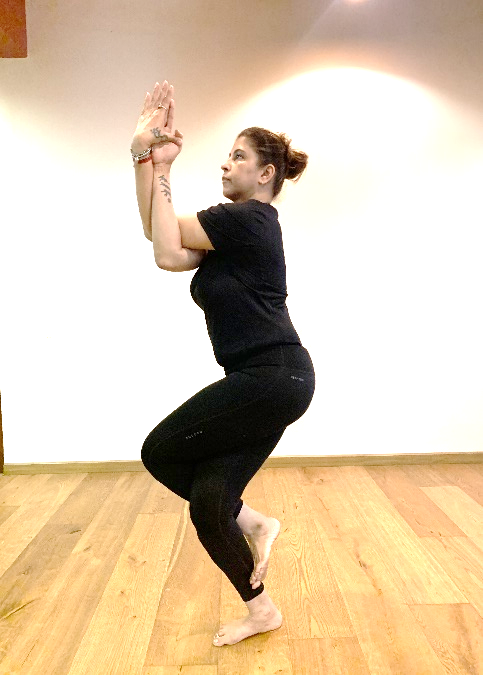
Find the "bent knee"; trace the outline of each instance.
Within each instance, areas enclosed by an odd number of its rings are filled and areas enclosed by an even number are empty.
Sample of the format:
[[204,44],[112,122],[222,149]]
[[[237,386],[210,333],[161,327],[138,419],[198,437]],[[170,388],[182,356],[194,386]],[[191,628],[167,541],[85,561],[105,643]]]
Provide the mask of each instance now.
[[145,440],[141,449],[141,460],[146,469],[150,472],[153,465],[153,457],[156,446],[150,434],[148,436]]
[[220,492],[218,490],[211,495],[205,494],[196,496],[192,494],[190,499],[189,506],[190,517],[195,528],[199,534],[203,532],[212,533],[215,527],[224,529],[233,513],[233,509],[230,510],[229,506],[223,504],[223,499],[220,503]]

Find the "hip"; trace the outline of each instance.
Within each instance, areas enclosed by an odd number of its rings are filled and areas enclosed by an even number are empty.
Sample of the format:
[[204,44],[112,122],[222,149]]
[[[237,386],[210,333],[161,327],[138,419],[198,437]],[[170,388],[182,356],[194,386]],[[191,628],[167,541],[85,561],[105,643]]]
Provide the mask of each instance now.
[[300,344],[283,344],[260,349],[248,356],[243,356],[224,368],[226,375],[259,367],[283,367],[310,373],[315,374],[313,363],[308,350]]

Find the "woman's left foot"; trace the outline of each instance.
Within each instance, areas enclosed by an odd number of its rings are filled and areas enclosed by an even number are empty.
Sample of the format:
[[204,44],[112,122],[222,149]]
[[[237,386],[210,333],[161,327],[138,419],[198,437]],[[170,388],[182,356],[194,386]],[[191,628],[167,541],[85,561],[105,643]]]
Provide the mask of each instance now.
[[279,610],[275,609],[265,616],[257,618],[251,615],[231,622],[221,627],[213,640],[214,646],[232,645],[255,634],[261,633],[278,629],[282,624],[282,615]]
[[275,518],[270,517],[261,525],[249,534],[245,535],[254,559],[254,569],[250,578],[250,583],[253,589],[258,588],[267,575],[268,570],[269,558],[272,545],[280,533],[281,523]]

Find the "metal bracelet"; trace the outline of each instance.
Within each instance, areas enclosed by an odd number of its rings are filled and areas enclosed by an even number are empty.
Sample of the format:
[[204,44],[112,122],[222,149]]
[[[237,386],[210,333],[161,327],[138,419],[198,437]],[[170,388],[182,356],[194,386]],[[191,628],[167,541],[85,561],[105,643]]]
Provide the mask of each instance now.
[[140,153],[137,154],[132,151],[132,148],[131,151],[132,159],[135,161],[140,161],[138,160],[143,159],[151,154],[152,150],[152,148],[150,147]]

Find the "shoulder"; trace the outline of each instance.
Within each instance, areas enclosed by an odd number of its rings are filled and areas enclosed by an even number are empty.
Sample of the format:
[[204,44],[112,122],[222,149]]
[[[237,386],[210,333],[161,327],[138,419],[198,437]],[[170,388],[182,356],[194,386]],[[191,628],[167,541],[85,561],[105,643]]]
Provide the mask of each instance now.
[[278,211],[270,204],[251,199],[246,202],[240,203],[231,203],[223,205],[226,209],[233,217],[243,219],[245,218],[250,219],[256,218],[262,220],[278,220]]
[[242,203],[220,203],[207,209],[197,212],[203,215],[205,214],[215,216],[223,217],[223,216],[241,219],[249,218],[254,216],[258,216],[267,219],[278,219],[278,211],[270,204],[261,202],[253,199]]

